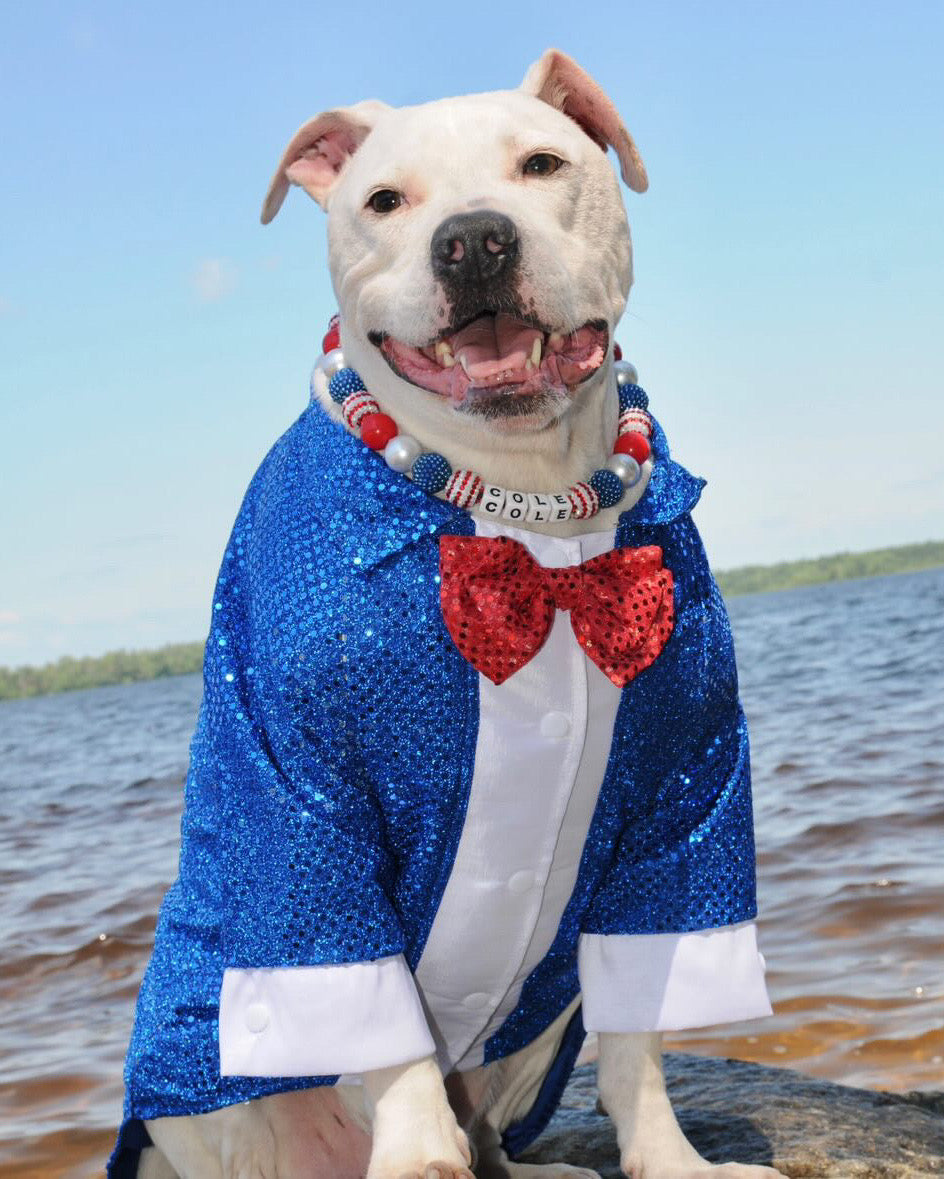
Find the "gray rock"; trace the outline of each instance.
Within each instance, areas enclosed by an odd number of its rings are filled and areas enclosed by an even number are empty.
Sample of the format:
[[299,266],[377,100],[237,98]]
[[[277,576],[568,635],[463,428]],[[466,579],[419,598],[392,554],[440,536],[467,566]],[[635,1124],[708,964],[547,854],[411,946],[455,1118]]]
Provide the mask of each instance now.
[[[679,1121],[693,1145],[712,1162],[734,1161],[774,1166],[792,1179],[919,1179],[944,1175],[944,1093],[891,1094],[842,1086],[785,1069],[771,1068],[738,1061],[670,1054],[665,1057],[668,1086]],[[620,1179],[617,1147],[611,1121],[596,1111],[595,1067],[588,1064],[575,1070],[556,1116],[536,1143],[521,1157],[523,1162],[567,1162],[596,1169],[604,1179]]]

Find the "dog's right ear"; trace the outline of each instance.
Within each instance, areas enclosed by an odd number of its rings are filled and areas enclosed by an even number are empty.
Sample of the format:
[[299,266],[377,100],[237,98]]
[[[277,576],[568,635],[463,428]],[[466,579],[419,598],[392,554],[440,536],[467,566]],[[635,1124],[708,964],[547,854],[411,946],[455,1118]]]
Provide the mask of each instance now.
[[275,217],[285,199],[290,183],[299,185],[323,208],[345,165],[373,128],[379,116],[391,108],[382,102],[370,100],[348,107],[325,112],[310,120],[297,131],[286,148],[271,182],[264,201],[261,216],[262,223],[267,224]]

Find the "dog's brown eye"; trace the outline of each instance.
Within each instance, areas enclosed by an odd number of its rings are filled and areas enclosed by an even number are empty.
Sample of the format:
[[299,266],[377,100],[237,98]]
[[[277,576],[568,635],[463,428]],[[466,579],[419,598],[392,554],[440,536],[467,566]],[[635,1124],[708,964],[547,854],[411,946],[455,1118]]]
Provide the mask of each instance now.
[[391,189],[382,189],[372,194],[367,203],[374,212],[381,214],[392,212],[402,204],[403,199],[400,193]]
[[522,168],[523,174],[545,176],[554,173],[563,165],[563,161],[558,157],[548,152],[541,152],[533,155],[527,159]]

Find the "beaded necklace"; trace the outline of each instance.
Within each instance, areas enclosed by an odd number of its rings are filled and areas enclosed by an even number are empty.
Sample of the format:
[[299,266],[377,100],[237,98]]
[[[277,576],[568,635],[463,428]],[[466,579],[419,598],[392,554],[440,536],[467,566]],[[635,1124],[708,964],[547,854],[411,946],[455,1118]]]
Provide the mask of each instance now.
[[479,473],[466,469],[454,469],[441,453],[425,450],[416,438],[400,432],[395,420],[380,407],[355,370],[346,365],[340,346],[339,317],[333,316],[323,342],[323,350],[312,375],[311,398],[316,400],[315,374],[320,372],[327,382],[330,398],[339,406],[344,425],[369,448],[382,454],[388,466],[410,478],[417,486],[431,494],[440,494],[459,508],[479,510],[515,522],[537,522],[587,519],[620,502],[627,488],[637,485],[641,477],[641,465],[651,457],[652,420],[648,413],[648,396],[638,384],[635,367],[622,359],[620,348],[614,344],[615,368],[619,401],[618,436],[606,465],[594,471],[585,482],[579,482],[560,492],[530,492],[503,488],[486,482]]

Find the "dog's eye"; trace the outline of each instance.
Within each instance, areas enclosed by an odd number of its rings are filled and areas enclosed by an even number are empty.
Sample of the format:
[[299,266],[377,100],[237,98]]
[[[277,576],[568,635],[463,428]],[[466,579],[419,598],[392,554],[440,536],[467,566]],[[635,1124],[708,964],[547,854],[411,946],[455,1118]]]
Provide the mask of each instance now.
[[552,174],[562,167],[564,161],[549,152],[539,152],[529,157],[525,162],[522,168],[523,175],[533,175],[544,176]]
[[391,212],[400,206],[404,200],[401,193],[391,189],[384,189],[374,192],[369,198],[367,204],[375,213],[384,214]]

